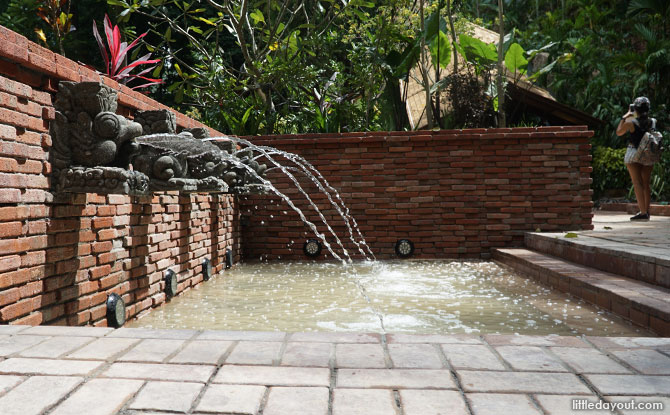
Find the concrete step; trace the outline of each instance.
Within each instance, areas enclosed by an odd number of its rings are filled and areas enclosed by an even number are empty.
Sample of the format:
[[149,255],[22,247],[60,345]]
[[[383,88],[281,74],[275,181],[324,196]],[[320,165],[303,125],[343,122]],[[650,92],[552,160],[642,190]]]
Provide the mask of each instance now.
[[509,249],[494,249],[491,256],[494,260],[511,267],[521,274],[532,278],[543,284],[580,298],[590,303],[619,315],[662,336],[670,336],[670,290],[659,286],[596,269],[543,253],[522,248],[513,248]]
[[[565,233],[526,233],[525,238],[525,245],[528,249],[544,253],[593,268],[665,288],[670,288],[670,252],[667,247],[661,248],[655,246],[633,245],[627,241],[619,241],[600,236],[594,237],[580,233],[577,238],[565,238]],[[644,235],[640,233],[638,240],[644,244]]]

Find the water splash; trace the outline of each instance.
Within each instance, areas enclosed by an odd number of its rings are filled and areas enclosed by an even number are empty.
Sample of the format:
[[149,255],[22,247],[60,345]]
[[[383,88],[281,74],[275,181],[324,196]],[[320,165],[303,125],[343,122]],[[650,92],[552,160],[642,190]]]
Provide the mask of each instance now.
[[[271,154],[278,154],[297,165],[300,168],[292,168],[300,172],[314,182],[322,193],[326,195],[329,201],[342,218],[347,228],[350,239],[358,249],[365,259],[368,259],[368,254],[374,261],[376,258],[366,242],[354,217],[350,215],[349,209],[344,203],[338,191],[330,185],[323,175],[310,163],[305,159],[299,155],[274,148],[266,146],[261,146]],[[361,242],[356,241],[353,232],[354,228]],[[333,201],[332,196],[333,194],[338,202]],[[363,252],[362,246],[367,252]]]
[[[308,225],[324,244],[332,255],[346,265],[351,265],[352,261],[346,249],[320,210],[287,167],[275,160],[272,155],[277,154],[294,163],[299,168],[290,168],[302,173],[312,181],[327,198],[343,220],[348,229],[349,237],[366,260],[375,259],[374,255],[367,244],[355,220],[350,214],[336,189],[332,187],[316,168],[300,156],[268,146],[258,146],[245,139],[226,137],[212,137],[204,140],[211,141],[231,141],[237,144],[242,144],[246,147],[234,152],[235,155],[254,150],[260,154],[251,160],[257,164],[257,159],[263,157],[271,163],[291,180],[317,213],[322,221],[334,238],[346,257],[346,261],[342,260],[333,250],[323,234],[319,233],[315,225],[306,219],[302,211],[291,201],[289,197],[282,193],[266,179],[257,174],[255,169],[241,162],[235,162],[249,172],[258,180],[271,191],[282,198],[292,209],[298,213],[302,221]],[[360,293],[370,308],[379,320],[382,331],[385,332],[385,327],[383,314],[374,304],[354,267],[348,266],[347,270]],[[355,240],[353,228],[361,238],[361,243]],[[366,248],[370,256],[366,254],[362,247]],[[338,201],[333,201],[333,193]]]
[[[251,149],[260,153],[252,159],[255,161],[263,157],[276,167],[266,170],[279,169],[291,180],[317,213],[322,221],[343,251],[346,258],[351,262],[348,252],[320,210],[290,171],[298,171],[310,179],[327,198],[331,205],[339,214],[347,228],[349,238],[366,260],[376,259],[364,238],[355,220],[350,214],[338,191],[332,187],[317,169],[301,156],[268,146],[258,146],[245,139],[230,137],[213,137],[204,140],[213,141],[230,141],[247,146],[233,153],[238,155]],[[295,164],[299,168],[286,167],[273,158],[275,154],[281,156]],[[354,236],[354,229],[360,239],[360,243]],[[333,200],[333,195],[337,201]]]

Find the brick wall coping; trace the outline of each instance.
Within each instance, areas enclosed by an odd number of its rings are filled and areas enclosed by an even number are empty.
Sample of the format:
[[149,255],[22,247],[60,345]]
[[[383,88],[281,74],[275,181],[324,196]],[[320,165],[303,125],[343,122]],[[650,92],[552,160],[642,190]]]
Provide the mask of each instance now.
[[[184,128],[206,127],[212,136],[221,135],[221,133],[166,106],[137,91],[117,82],[101,73],[80,64],[35,43],[5,27],[0,26],[0,58],[0,72],[12,78],[19,78],[20,83],[0,77],[0,90],[20,88],[20,95],[30,98],[32,94],[31,85],[44,91],[51,92],[58,91],[58,81],[89,82],[100,82],[118,91],[118,105],[142,111],[166,109],[175,112],[178,125]],[[29,69],[32,73],[28,73],[25,69]]]
[[288,144],[313,143],[317,141],[324,144],[331,143],[379,142],[405,142],[410,141],[414,142],[444,140],[483,139],[535,139],[559,137],[569,139],[591,138],[595,132],[588,130],[588,126],[555,126],[551,127],[494,128],[461,129],[426,131],[385,131],[363,132],[333,133],[315,133],[284,135],[248,136],[239,137],[257,144]]
[[[629,214],[636,214],[639,210],[637,203],[604,203],[600,205],[600,209],[604,211],[625,212]],[[670,216],[670,205],[651,204],[649,208],[649,213],[653,216]]]

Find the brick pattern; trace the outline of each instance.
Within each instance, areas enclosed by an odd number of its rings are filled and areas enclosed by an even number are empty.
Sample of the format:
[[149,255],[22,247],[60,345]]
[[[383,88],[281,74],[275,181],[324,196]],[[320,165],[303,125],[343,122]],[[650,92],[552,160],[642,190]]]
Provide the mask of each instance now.
[[548,286],[582,299],[603,309],[614,313],[662,336],[670,336],[670,305],[667,288],[657,287],[615,274],[597,270],[592,268],[538,252],[520,248],[496,249],[493,254],[493,259],[513,268],[517,272],[532,278]]
[[[180,292],[201,282],[201,262],[209,257],[216,272],[223,270],[225,250],[231,247],[236,254],[240,251],[236,201],[232,196],[159,194],[152,197],[105,196],[92,194],[58,195],[51,194],[51,174],[49,122],[55,118],[53,103],[59,80],[103,82],[119,91],[119,113],[129,116],[134,110],[164,109],[168,108],[139,93],[29,41],[24,37],[0,26],[0,176],[0,323],[31,324],[105,325],[105,299],[110,292],[119,293],[127,304],[128,319],[165,302],[163,275],[168,267],[178,274]],[[179,128],[206,127],[182,114],[176,114]]]
[[[152,197],[105,196],[92,194],[52,195],[49,123],[55,116],[53,101],[59,80],[102,82],[119,91],[119,113],[128,116],[135,110],[167,108],[146,96],[48,50],[7,29],[0,26],[0,260],[0,323],[106,326],[105,301],[108,293],[119,293],[127,304],[128,319],[165,302],[163,275],[169,267],[178,274],[180,292],[201,282],[201,260],[211,258],[215,272],[221,271],[226,248],[232,248],[238,261],[244,237],[246,257],[291,258],[302,257],[301,245],[311,234],[295,214],[275,196],[248,196],[241,207],[233,196],[158,194]],[[377,257],[392,257],[394,244],[400,237],[413,239],[418,257],[488,257],[490,248],[523,243],[523,232],[536,229],[588,229],[591,225],[590,160],[588,138],[593,134],[584,127],[559,127],[454,131],[332,134],[264,137],[252,138],[258,144],[269,144],[298,153],[314,164],[340,193]],[[324,196],[317,193],[313,182],[302,184],[339,235],[347,235],[347,227]],[[276,171],[269,174],[281,190],[294,199],[300,195],[289,178],[277,176]],[[177,112],[179,128],[205,126]],[[355,245],[343,238],[349,252],[357,254]],[[307,214],[313,223],[321,223],[314,212]],[[305,201],[296,204],[307,212]]]
[[21,324],[32,324],[105,325],[105,303],[108,293],[115,292],[126,301],[128,318],[166,302],[163,277],[168,267],[178,274],[178,292],[202,282],[202,260],[211,259],[214,272],[223,271],[226,248],[239,253],[239,233],[236,227],[237,210],[232,196],[164,194],[140,198],[117,195],[80,194],[60,197],[50,204],[22,205],[0,208],[0,228],[7,233],[15,222],[22,226],[18,234],[4,234],[0,242],[0,321]]
[[[385,132],[256,137],[248,138],[258,145],[268,145],[298,154],[314,165],[340,194],[377,258],[393,258],[397,239],[408,238],[414,242],[415,256],[427,258],[443,257],[488,258],[492,247],[523,246],[523,233],[537,229],[557,231],[591,229],[592,212],[589,145],[588,138],[593,134],[584,127],[546,127],[540,128],[453,130],[426,132]],[[302,245],[313,234],[279,196],[247,196],[241,199],[241,212],[244,219],[243,236],[245,257],[274,259],[303,258]],[[337,243],[303,195],[296,189],[291,179],[276,169],[267,175],[280,191],[292,199],[334,247]],[[346,224],[324,194],[319,193],[317,187],[300,172],[291,171],[338,235],[348,235]],[[358,248],[345,237],[340,237],[348,252],[360,256]],[[290,165],[285,159],[274,157],[280,163]]]

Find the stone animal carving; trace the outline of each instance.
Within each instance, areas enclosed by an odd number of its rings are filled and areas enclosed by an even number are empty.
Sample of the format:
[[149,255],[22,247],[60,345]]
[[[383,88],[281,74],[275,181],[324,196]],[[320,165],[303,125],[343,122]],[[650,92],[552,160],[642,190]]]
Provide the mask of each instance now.
[[51,126],[53,144],[52,151],[52,165],[57,191],[76,192],[118,193],[136,195],[165,190],[177,190],[187,192],[235,192],[246,193],[260,191],[264,167],[253,161],[252,154],[245,153],[242,159],[234,154],[234,145],[231,141],[228,146],[201,140],[209,136],[206,128],[195,128],[176,134],[176,119],[174,113],[166,110],[137,112],[133,121],[117,114],[117,92],[102,84],[90,82],[81,83],[61,82],[55,104],[56,117]]

